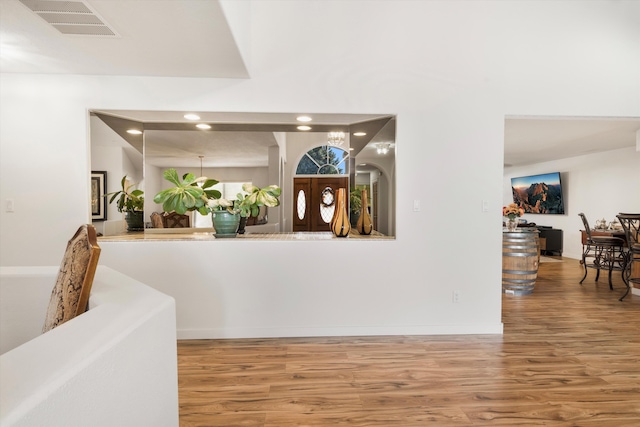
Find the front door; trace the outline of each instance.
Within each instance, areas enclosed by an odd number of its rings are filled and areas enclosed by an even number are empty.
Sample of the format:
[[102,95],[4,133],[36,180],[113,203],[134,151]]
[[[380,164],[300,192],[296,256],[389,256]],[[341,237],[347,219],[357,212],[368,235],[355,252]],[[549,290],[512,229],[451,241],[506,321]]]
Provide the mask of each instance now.
[[314,177],[302,178],[294,178],[293,223],[293,232],[310,231],[330,231],[330,223],[335,207],[335,200],[338,188],[344,188],[348,195],[348,177],[333,176],[335,177],[318,178]]

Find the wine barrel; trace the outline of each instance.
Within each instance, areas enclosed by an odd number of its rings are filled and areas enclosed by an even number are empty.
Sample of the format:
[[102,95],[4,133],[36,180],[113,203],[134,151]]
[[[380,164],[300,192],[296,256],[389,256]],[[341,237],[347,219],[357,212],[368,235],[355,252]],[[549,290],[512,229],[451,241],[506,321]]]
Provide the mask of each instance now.
[[532,294],[537,276],[539,261],[538,255],[539,251],[539,239],[537,239],[537,231],[517,231],[513,232],[503,232],[502,269],[502,287],[504,294],[523,295]]

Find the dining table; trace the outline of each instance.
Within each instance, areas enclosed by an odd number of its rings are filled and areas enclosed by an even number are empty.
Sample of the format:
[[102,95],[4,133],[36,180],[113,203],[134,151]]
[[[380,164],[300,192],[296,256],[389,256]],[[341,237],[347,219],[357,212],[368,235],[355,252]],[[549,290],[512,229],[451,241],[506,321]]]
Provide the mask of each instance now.
[[[602,236],[617,237],[623,239],[626,247],[626,238],[624,230],[621,228],[619,229],[591,229],[590,231],[592,236]],[[587,245],[587,234],[585,230],[581,230],[581,235],[582,245]]]

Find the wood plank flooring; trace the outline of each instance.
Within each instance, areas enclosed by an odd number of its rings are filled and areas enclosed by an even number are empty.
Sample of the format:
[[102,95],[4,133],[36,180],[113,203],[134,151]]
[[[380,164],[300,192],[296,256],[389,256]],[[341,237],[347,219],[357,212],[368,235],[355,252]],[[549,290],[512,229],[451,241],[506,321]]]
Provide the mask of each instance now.
[[577,283],[583,275],[577,260],[566,260],[560,263],[542,263],[533,295],[503,297],[504,336],[412,336],[178,341],[180,426],[271,427],[309,426],[437,426],[550,426],[613,427],[640,426],[640,297],[629,295],[623,302],[617,301],[625,289],[618,274],[614,276],[614,291],[609,290],[605,273],[596,285],[592,269],[582,286]]

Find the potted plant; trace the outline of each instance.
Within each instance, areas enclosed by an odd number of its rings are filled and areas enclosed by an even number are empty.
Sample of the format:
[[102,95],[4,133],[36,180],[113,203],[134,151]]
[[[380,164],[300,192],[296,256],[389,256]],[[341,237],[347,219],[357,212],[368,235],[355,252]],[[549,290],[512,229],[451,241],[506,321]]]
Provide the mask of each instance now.
[[210,199],[218,199],[222,197],[219,191],[212,188],[218,181],[204,177],[197,178],[191,173],[185,174],[181,180],[175,169],[172,168],[164,171],[163,177],[168,181],[175,185],[159,192],[154,196],[154,202],[161,204],[165,212],[176,212],[183,215],[188,211],[199,211],[202,215],[206,215],[211,211],[207,204]]
[[350,192],[350,201],[351,221],[351,225],[355,228],[359,218],[362,205],[361,196],[361,189],[356,186]]
[[246,182],[243,186],[244,193],[238,193],[235,208],[239,211],[240,217],[239,233],[244,234],[247,218],[252,217],[257,217],[262,206],[271,207],[279,206],[280,202],[279,197],[281,193],[281,188],[276,185],[270,185],[266,187],[260,188]]
[[127,231],[137,231],[144,230],[144,192],[139,189],[133,189],[138,184],[127,184],[127,177],[125,174],[121,181],[121,190],[106,194],[105,197],[111,197],[109,201],[110,204],[114,202],[117,198],[117,208],[119,212],[125,212],[125,219],[127,223]]
[[237,231],[240,215],[234,207],[234,203],[221,197],[221,192],[212,188],[219,181],[202,177],[197,178],[191,173],[185,174],[181,180],[175,169],[168,169],[163,174],[164,178],[175,186],[161,191],[154,196],[154,202],[161,204],[165,212],[176,212],[180,214],[184,214],[189,211],[197,211],[204,216],[211,213],[216,237],[235,237]]
[[517,227],[518,222],[516,218],[521,217],[524,213],[524,209],[516,204],[512,203],[504,207],[502,211],[504,217],[508,217],[507,218],[506,224],[508,231],[515,231]]
[[207,206],[211,213],[215,231],[215,236],[221,238],[236,237],[238,230],[240,219],[240,213],[235,207],[236,203],[224,198],[220,198],[216,199],[209,199]]

